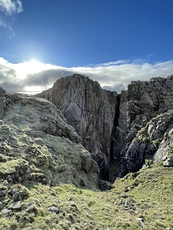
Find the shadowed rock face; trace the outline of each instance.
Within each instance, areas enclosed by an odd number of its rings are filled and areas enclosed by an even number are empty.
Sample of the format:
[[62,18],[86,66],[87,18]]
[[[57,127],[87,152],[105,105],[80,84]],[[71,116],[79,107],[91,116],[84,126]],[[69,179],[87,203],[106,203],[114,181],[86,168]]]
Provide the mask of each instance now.
[[113,137],[112,132],[114,124],[114,120],[117,109],[117,93],[108,91],[101,88],[98,82],[93,81],[86,77],[78,74],[59,79],[54,84],[52,88],[38,95],[49,100],[58,107],[66,118],[68,123],[74,127],[77,132],[81,137],[84,145],[87,150],[91,152],[93,157],[98,163],[100,167],[102,177],[105,179],[108,179],[109,170],[108,163],[110,160],[110,148]]
[[[138,82],[133,82],[128,86],[127,93],[126,101],[124,104],[126,108],[126,112],[127,116],[126,119],[121,119],[127,124],[127,128],[124,141],[125,143],[125,147],[121,153],[122,167],[122,175],[124,175],[131,171],[138,171],[149,158],[153,163],[160,160],[169,161],[171,166],[172,158],[172,149],[173,145],[171,136],[173,124],[172,116],[173,102],[173,76],[170,76],[166,78],[156,77],[147,82],[137,81]],[[120,128],[123,126],[119,123]],[[163,145],[165,150],[163,152]]]
[[5,102],[4,98],[6,91],[2,88],[0,86],[0,120],[3,116],[5,107]]

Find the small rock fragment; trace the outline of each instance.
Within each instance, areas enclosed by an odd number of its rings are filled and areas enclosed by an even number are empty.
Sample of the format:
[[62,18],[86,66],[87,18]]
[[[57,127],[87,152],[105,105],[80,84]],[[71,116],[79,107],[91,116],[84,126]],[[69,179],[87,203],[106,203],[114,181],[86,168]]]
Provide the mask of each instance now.
[[48,208],[48,211],[51,212],[58,214],[59,212],[58,208],[56,206],[52,206]]

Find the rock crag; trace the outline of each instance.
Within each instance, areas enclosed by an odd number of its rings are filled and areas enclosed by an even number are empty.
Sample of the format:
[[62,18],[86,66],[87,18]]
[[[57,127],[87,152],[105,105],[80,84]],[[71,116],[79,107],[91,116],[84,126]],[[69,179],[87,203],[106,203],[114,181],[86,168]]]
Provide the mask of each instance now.
[[44,184],[57,185],[61,182],[74,184],[79,187],[83,187],[98,188],[99,169],[97,164],[91,157],[89,152],[83,147],[81,137],[76,132],[72,126],[68,125],[61,112],[50,102],[45,99],[16,94],[10,94],[1,89],[0,95],[3,102],[0,107],[1,114],[0,127],[0,179],[2,183],[16,184],[16,183],[29,184],[40,183]]
[[98,163],[100,167],[101,175],[103,179],[108,180],[109,178],[109,173],[110,151],[111,151],[110,147],[113,140],[113,129],[115,116],[117,111],[118,111],[117,106],[118,105],[117,98],[117,93],[105,90],[100,87],[99,83],[91,80],[89,78],[82,75],[75,74],[71,76],[60,79],[55,82],[52,88],[38,95],[36,95],[47,99],[57,106],[61,111],[67,120],[70,125],[73,126],[76,131],[82,139],[84,147],[90,152],[91,152],[93,157]]
[[[116,176],[122,176],[130,172],[134,172],[140,169],[147,161],[148,155],[155,163],[155,159],[160,160],[164,159],[165,165],[172,161],[166,153],[162,157],[159,153],[159,149],[171,142],[164,138],[171,132],[172,121],[170,117],[172,113],[173,105],[173,75],[166,78],[157,77],[153,78],[149,81],[137,81],[129,84],[128,89],[123,91],[119,94],[102,89],[99,84],[82,75],[75,74],[71,76],[60,79],[56,81],[51,89],[42,92],[39,96],[48,99],[60,109],[70,125],[72,125],[81,138],[86,149],[91,152],[93,157],[98,163],[101,171],[101,175],[103,179],[114,181]],[[169,119],[163,123],[162,117]],[[151,130],[155,134],[151,135]],[[153,122],[156,118],[157,122]],[[158,142],[161,144],[159,148]],[[163,125],[158,125],[159,123]]]
[[[172,115],[173,103],[173,75],[166,78],[159,77],[153,78],[149,81],[144,81],[132,82],[128,87],[127,92],[126,105],[127,117],[126,121],[128,128],[125,137],[125,147],[122,152],[122,175],[124,175],[131,171],[137,171],[147,162],[149,157],[151,162],[155,162],[160,160],[169,161],[171,166],[172,144],[171,132],[173,125]],[[163,152],[163,145],[165,150]]]

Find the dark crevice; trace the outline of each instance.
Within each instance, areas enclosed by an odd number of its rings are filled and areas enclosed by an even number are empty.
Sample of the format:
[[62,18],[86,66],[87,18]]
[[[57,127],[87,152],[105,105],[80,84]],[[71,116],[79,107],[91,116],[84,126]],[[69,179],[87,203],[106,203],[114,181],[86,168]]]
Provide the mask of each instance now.
[[112,139],[110,147],[110,163],[112,163],[113,162],[115,157],[118,157],[116,156],[115,155],[115,146],[117,143],[116,144],[117,136],[117,131],[118,123],[120,112],[120,100],[121,96],[119,93],[117,96],[117,104],[115,110],[114,124],[112,132]]
[[111,141],[109,154],[106,154],[106,148],[101,151],[105,154],[102,155],[100,152],[97,154],[93,154],[91,155],[93,159],[97,162],[100,169],[100,176],[101,180],[113,183],[115,179],[118,174],[120,161],[120,156],[119,158],[121,147],[120,134],[118,129],[120,112],[120,104],[121,94],[118,94],[117,97],[117,102],[115,106],[115,111],[114,122],[112,130],[112,141]]
[[118,94],[117,97],[117,104],[115,109],[114,126],[112,132],[112,139],[110,147],[110,156],[109,173],[109,180],[112,184],[114,182],[117,176],[119,176],[120,164],[120,153],[122,149],[122,138],[119,127],[119,122],[120,110],[120,106],[121,94]]

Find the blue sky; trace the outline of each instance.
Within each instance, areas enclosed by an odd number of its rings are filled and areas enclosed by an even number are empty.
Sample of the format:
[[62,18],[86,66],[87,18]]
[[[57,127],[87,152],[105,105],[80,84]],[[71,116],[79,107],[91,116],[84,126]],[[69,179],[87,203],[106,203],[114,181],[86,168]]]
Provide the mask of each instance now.
[[[9,89],[23,90],[24,79],[27,79],[28,87],[38,87],[38,81],[43,86],[45,81],[45,87],[49,86],[58,78],[67,74],[77,72],[85,74],[94,79],[98,80],[103,87],[118,90],[124,89],[131,80],[147,80],[151,77],[155,76],[166,76],[173,73],[173,47],[172,43],[173,39],[173,15],[172,11],[173,7],[173,0],[63,0],[0,0],[0,85]],[[20,79],[21,87],[14,86],[14,78]],[[7,69],[14,73],[10,77],[4,74],[8,72]],[[19,76],[19,72],[23,74],[23,77]],[[52,78],[52,70],[54,74]]]

